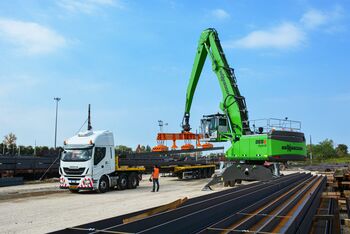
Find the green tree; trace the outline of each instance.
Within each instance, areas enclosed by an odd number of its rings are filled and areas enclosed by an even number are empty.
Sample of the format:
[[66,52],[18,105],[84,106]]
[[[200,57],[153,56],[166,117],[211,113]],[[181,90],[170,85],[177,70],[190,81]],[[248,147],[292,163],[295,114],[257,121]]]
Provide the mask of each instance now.
[[312,153],[314,158],[326,159],[327,158],[334,157],[337,155],[335,150],[333,141],[331,139],[327,139],[325,140],[320,142],[319,144],[315,145],[312,146]]
[[7,134],[9,135],[4,136],[3,144],[7,146],[6,147],[8,150],[8,154],[13,155],[15,155],[16,147],[16,142],[17,138],[14,133],[10,132],[12,133]]
[[344,144],[338,144],[338,145],[335,149],[337,156],[342,157],[349,155],[348,154],[348,146]]
[[115,148],[116,152],[130,153],[132,152],[132,148],[127,146],[121,145],[117,145]]

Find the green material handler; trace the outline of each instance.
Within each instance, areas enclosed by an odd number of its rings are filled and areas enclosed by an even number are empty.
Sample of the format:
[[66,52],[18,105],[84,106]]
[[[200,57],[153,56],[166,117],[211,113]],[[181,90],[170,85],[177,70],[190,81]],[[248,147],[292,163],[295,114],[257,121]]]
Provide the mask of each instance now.
[[218,35],[215,29],[210,28],[203,31],[200,38],[187,90],[185,110],[182,126],[184,132],[189,132],[191,128],[189,123],[191,106],[194,95],[206,58],[209,57],[212,62],[212,69],[215,73],[218,79],[222,93],[222,100],[220,104],[221,113],[210,115],[205,115],[201,121],[201,131],[205,141],[212,142],[222,142],[231,141],[231,146],[226,152],[226,156],[227,160],[221,175],[216,178],[213,182],[223,181],[228,185],[232,185],[243,180],[267,180],[280,175],[279,170],[279,163],[285,163],[288,161],[301,161],[306,159],[306,147],[304,134],[300,132],[301,124],[299,121],[293,121],[286,119],[281,119],[249,120],[245,99],[240,93],[234,72],[229,66],[219,40]]

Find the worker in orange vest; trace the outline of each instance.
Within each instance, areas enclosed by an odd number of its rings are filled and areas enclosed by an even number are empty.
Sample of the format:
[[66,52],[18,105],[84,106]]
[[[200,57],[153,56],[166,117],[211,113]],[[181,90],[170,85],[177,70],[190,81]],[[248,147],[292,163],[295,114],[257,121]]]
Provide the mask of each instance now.
[[[153,171],[151,177],[150,176],[150,181],[153,181],[153,188],[152,192],[159,191],[159,167],[156,165],[154,165]],[[157,186],[157,190],[155,190],[156,184]]]

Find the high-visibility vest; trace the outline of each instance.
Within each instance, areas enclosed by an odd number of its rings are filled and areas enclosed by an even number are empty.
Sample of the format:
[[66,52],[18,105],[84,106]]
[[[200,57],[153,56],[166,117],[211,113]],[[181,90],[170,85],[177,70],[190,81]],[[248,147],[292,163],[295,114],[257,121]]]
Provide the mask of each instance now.
[[159,168],[154,168],[152,175],[153,180],[154,179],[158,179],[159,177]]

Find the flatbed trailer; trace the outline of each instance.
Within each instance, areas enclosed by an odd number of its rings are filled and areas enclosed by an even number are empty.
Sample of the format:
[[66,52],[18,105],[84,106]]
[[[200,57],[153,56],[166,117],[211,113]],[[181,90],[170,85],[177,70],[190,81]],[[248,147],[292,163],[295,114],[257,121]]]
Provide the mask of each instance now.
[[197,159],[184,160],[183,158],[181,159],[179,155],[184,154],[196,153],[206,151],[224,150],[224,147],[214,147],[212,148],[207,148],[205,149],[201,148],[186,150],[177,150],[154,152],[132,153],[119,156],[119,164],[122,165],[134,166],[137,165],[145,167],[145,173],[151,173],[155,164],[160,168],[160,173],[170,173],[180,179],[191,178],[195,179],[204,178],[210,178],[215,171],[217,166],[218,162],[211,160],[206,160],[201,158]]

